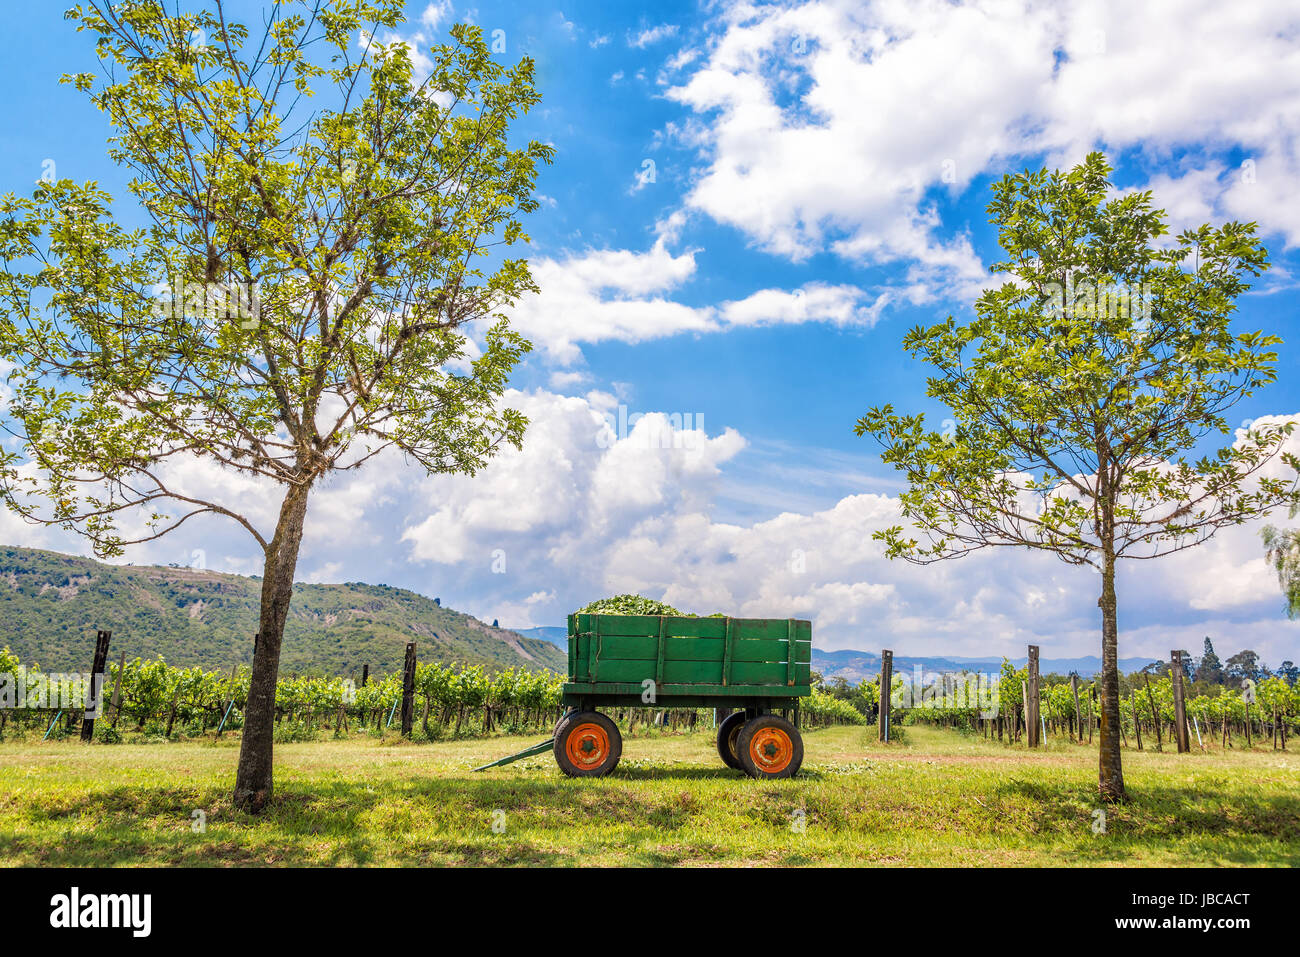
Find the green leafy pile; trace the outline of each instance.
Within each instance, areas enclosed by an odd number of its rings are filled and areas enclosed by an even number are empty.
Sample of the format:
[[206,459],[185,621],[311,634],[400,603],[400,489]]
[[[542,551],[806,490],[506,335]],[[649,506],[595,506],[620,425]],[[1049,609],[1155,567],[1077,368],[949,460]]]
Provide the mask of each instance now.
[[[602,614],[700,617],[694,613],[681,611],[666,603],[638,595],[624,594],[596,600],[578,610],[576,614]],[[727,617],[726,613],[716,612],[706,617]]]
[[663,602],[638,595],[623,594],[593,601],[579,610],[578,614],[653,615],[696,617],[689,613],[685,613]]

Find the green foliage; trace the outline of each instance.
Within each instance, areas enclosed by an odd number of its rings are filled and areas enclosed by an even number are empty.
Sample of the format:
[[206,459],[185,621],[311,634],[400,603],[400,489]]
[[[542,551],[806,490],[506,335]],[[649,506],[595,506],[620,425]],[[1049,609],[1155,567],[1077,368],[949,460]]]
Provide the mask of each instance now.
[[[78,5],[65,16],[92,38],[101,69],[63,77],[88,97],[109,123],[108,156],[128,174],[129,202],[121,206],[95,182],[41,181],[30,197],[0,198],[0,356],[10,382],[3,423],[15,439],[0,456],[0,497],[29,520],[59,525],[87,536],[99,555],[118,555],[131,541],[118,528],[121,513],[134,509],[147,523],[146,538],[162,535],[195,514],[220,514],[240,523],[265,549],[273,539],[244,513],[243,483],[183,492],[169,484],[164,464],[200,459],[300,496],[328,473],[357,468],[388,448],[432,472],[475,473],[505,444],[520,445],[526,422],[521,414],[500,404],[509,372],[531,345],[509,327],[505,312],[535,287],[526,262],[509,254],[528,240],[522,219],[539,208],[532,194],[539,166],[552,160],[553,147],[534,141],[511,145],[510,127],[539,102],[530,58],[508,67],[494,60],[480,28],[460,22],[418,61],[406,44],[378,38],[403,20],[399,0],[285,0],[260,36],[206,4],[188,13],[156,3]],[[481,343],[469,343],[469,328],[481,329]]]
[[1210,637],[1206,635],[1204,639],[1202,656],[1197,666],[1196,673],[1197,680],[1215,684],[1221,683],[1224,677],[1221,662],[1215,651]]
[[814,728],[833,724],[866,725],[865,716],[850,702],[819,690],[814,689],[809,697],[801,699],[800,710],[801,721],[808,727]]
[[[174,665],[214,666],[252,663],[252,635],[257,632],[261,583],[259,579],[187,568],[109,565],[82,558],[38,550],[0,547],[0,634],[22,658],[56,670],[85,671],[92,662],[96,629],[112,630],[111,658],[120,650],[145,659],[161,656]],[[406,642],[417,640],[420,656],[498,669],[516,666],[566,671],[565,652],[550,643],[491,628],[473,618],[409,591],[384,585],[300,583],[294,588],[280,665],[288,674],[355,675],[367,664],[377,673],[401,669]],[[503,640],[509,636],[523,653]]]
[[[1276,572],[1285,600],[1285,609],[1288,617],[1294,620],[1300,616],[1300,529],[1280,529],[1270,525],[1264,528],[1261,533],[1267,559]],[[1296,510],[1291,509],[1291,517],[1295,518]]]
[[[856,423],[858,435],[871,434],[882,445],[882,459],[907,476],[899,508],[906,522],[873,533],[888,556],[923,564],[958,557],[989,546],[1022,546],[1054,554],[1065,562],[1099,570],[1105,721],[1102,725],[1098,787],[1106,802],[1124,801],[1117,699],[1118,618],[1114,576],[1119,559],[1151,559],[1196,546],[1222,527],[1241,524],[1280,506],[1300,503],[1296,473],[1300,459],[1282,450],[1295,422],[1255,424],[1212,454],[1190,459],[1200,446],[1230,433],[1226,410],[1276,378],[1276,336],[1231,328],[1237,301],[1269,263],[1253,222],[1185,230],[1167,245],[1163,211],[1153,208],[1151,192],[1116,193],[1104,156],[1093,152],[1075,169],[1010,174],[994,185],[988,212],[1007,257],[991,267],[1008,280],[982,292],[970,323],[947,320],[908,332],[903,348],[932,367],[926,394],[952,412],[940,431],[928,427],[922,414],[896,414],[891,404],[872,408]],[[1291,471],[1279,478],[1269,468],[1280,459]]]
[[[563,677],[555,673],[514,668],[491,672],[480,665],[468,667],[435,662],[417,664],[415,691],[416,711],[427,710],[435,724],[475,733],[493,731],[502,721],[517,728],[549,728],[558,716]],[[105,696],[120,688],[121,717],[118,725],[161,734],[170,720],[176,733],[214,730],[233,701],[226,729],[241,729],[251,673],[246,667],[227,672],[171,667],[162,659],[128,659],[119,676],[118,663],[110,662],[105,683]],[[364,687],[357,688],[349,678],[312,676],[280,677],[275,688],[276,742],[309,741],[324,724],[337,719],[341,707],[351,720],[371,730],[387,729],[389,718],[402,695],[402,672],[375,675]],[[15,721],[25,720],[34,727],[48,725],[49,715],[42,711],[19,709],[13,712]],[[112,742],[121,741],[120,730],[112,728],[107,712],[97,724],[96,739]],[[0,675],[16,674],[21,660],[7,647],[0,649]],[[38,666],[26,668],[29,687],[44,679]]]
[[883,459],[905,473],[910,487],[901,496],[902,511],[912,524],[877,533],[891,556],[928,562],[991,545],[1021,545],[1053,552],[1068,563],[1100,566],[1112,545],[1115,557],[1149,557],[1199,542],[1217,529],[1296,500],[1295,482],[1261,474],[1279,454],[1294,468],[1295,457],[1279,452],[1293,425],[1260,425],[1213,455],[1190,461],[1184,456],[1207,436],[1230,432],[1224,412],[1275,378],[1277,336],[1231,329],[1236,301],[1269,263],[1251,222],[1183,231],[1168,248],[1157,242],[1168,230],[1148,191],[1111,197],[1110,168],[1097,152],[1074,170],[1009,175],[997,184],[988,210],[1007,257],[992,268],[1012,278],[978,298],[975,320],[962,326],[951,317],[933,327],[913,329],[904,339],[905,350],[934,368],[926,393],[950,409],[954,418],[943,431],[927,429],[923,415],[896,415],[890,405],[872,409],[858,421],[857,433],[873,435],[884,447]]
[[[700,617],[695,613],[681,611],[664,602],[638,595],[624,594],[593,601],[578,610],[578,614],[605,614],[692,617]],[[704,617],[725,618],[729,616],[724,612],[716,612]]]
[[[1120,685],[1119,723],[1129,737],[1134,735],[1132,702],[1135,694],[1139,719],[1148,731],[1152,717],[1150,703],[1154,701],[1157,714],[1164,725],[1172,723],[1175,715],[1172,679],[1167,671],[1159,677],[1140,674],[1123,676]],[[1200,722],[1203,735],[1208,735],[1205,725],[1207,719],[1217,724],[1226,718],[1240,724],[1247,719],[1243,691],[1237,686],[1226,687],[1199,681],[1184,681],[1185,703],[1189,724],[1195,716]],[[1300,718],[1300,687],[1273,676],[1257,683],[1256,690],[1259,706],[1252,706],[1252,722],[1268,718],[1274,708],[1289,728]],[[1040,711],[1051,733],[1054,728],[1063,734],[1075,715],[1075,699],[1068,675],[1041,675],[1040,680]],[[1023,694],[1028,667],[1014,668],[1004,657],[998,687],[998,712],[1016,721],[1023,721]],[[975,729],[981,713],[977,707],[929,706],[910,710],[907,718],[914,723],[931,723],[966,729]],[[1080,680],[1078,689],[1080,717],[1086,724],[1093,695],[1100,692],[1100,679]],[[1092,713],[1095,717],[1100,713],[1094,703]]]
[[577,611],[581,614],[648,615],[653,616],[683,616],[684,613],[663,602],[637,595],[623,594],[593,601]]
[[1245,679],[1257,679],[1262,677],[1258,654],[1254,650],[1245,649],[1229,657],[1224,665],[1224,673],[1227,680],[1239,682]]

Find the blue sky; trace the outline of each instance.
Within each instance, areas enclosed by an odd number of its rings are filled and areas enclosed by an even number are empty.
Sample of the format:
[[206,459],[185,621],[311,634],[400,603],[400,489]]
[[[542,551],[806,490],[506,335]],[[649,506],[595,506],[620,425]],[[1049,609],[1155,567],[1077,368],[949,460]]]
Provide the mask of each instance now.
[[[900,351],[907,329],[968,310],[999,251],[985,213],[990,183],[1013,169],[1075,164],[1092,148],[1108,152],[1119,189],[1152,188],[1176,228],[1231,219],[1258,220],[1275,267],[1241,305],[1241,324],[1283,335],[1279,383],[1237,407],[1240,420],[1300,410],[1295,374],[1300,230],[1300,5],[1289,3],[1070,4],[805,1],[749,4],[410,3],[401,38],[424,48],[462,18],[504,45],[503,59],[535,58],[543,103],[518,129],[557,148],[537,187],[544,204],[528,225],[540,292],[513,317],[537,348],[513,378],[514,400],[534,421],[522,454],[506,456],[475,480],[430,478],[395,464],[321,490],[299,568],[304,579],[384,581],[442,597],[444,603],[508,625],[558,624],[575,606],[612,591],[642,591],[698,612],[811,616],[822,648],[892,646],[899,654],[1018,654],[1033,640],[1051,657],[1097,652],[1096,579],[1045,558],[1006,551],[921,570],[883,561],[869,532],[892,521],[897,479],[851,427],[869,405],[939,412],[924,398],[924,369]],[[1253,646],[1272,664],[1300,653],[1252,527],[1224,535],[1212,545],[1121,579],[1121,653],[1163,655],[1212,635],[1221,654]],[[105,159],[103,119],[57,76],[88,65],[89,48],[50,4],[24,4],[6,16],[12,55],[0,64],[7,121],[0,129],[0,190],[25,191],[52,160],[59,176],[97,180],[120,196],[123,176]],[[259,570],[252,541],[213,521],[127,555],[134,562],[196,562],[248,574]],[[601,429],[624,406],[629,414],[679,413],[675,448]],[[3,520],[0,539],[82,552],[77,541]],[[260,3],[236,4],[253,21]]]

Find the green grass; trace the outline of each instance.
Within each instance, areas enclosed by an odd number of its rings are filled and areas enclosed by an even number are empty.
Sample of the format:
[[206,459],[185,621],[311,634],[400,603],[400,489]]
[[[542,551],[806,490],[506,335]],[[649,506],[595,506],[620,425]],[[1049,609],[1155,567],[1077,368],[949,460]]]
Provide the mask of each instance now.
[[[277,802],[261,819],[235,812],[228,801],[238,740],[88,747],[75,742],[0,742],[0,865],[448,865],[452,864],[813,865],[1300,865],[1300,754],[1267,751],[1183,755],[1125,752],[1125,775],[1133,803],[1108,810],[1105,834],[1094,834],[1096,751],[1056,741],[1040,754],[926,727],[908,727],[905,742],[880,746],[869,729],[845,727],[807,733],[804,772],[794,781],[753,782],[721,767],[709,733],[626,740],[623,762],[613,775],[599,780],[566,780],[549,755],[476,774],[470,768],[538,741],[536,737],[416,744],[360,739],[277,745]],[[195,809],[207,815],[204,833],[191,828]],[[496,810],[504,811],[502,834],[492,830]]]

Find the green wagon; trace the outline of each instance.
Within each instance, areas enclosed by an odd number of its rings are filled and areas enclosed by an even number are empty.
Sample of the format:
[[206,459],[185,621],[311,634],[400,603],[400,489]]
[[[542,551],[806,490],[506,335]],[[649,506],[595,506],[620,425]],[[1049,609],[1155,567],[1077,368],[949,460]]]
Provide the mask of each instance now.
[[803,745],[798,726],[798,699],[810,694],[811,623],[805,620],[575,614],[568,617],[568,680],[562,687],[562,701],[569,709],[556,724],[553,740],[504,761],[542,752],[549,744],[562,771],[569,776],[601,776],[614,770],[622,754],[622,741],[617,725],[600,708],[646,707],[669,708],[716,708],[730,713],[718,726],[718,751],[724,763],[755,778],[783,778],[795,775],[803,759]]

